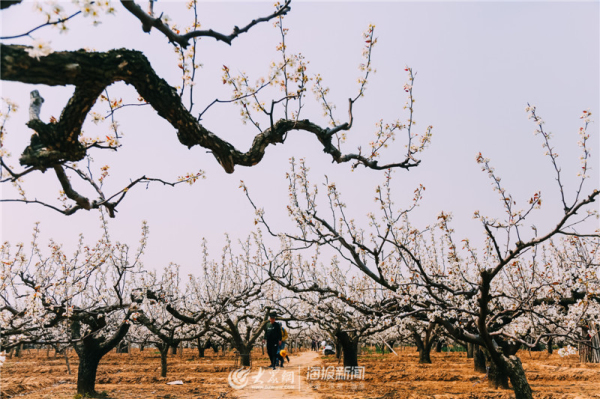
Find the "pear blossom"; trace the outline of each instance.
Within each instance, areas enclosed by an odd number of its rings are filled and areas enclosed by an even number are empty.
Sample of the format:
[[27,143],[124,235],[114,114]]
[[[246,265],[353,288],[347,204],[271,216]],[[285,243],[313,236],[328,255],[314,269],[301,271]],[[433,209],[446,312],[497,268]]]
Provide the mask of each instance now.
[[27,48],[26,51],[30,57],[35,58],[38,60],[42,57],[45,57],[53,52],[49,45],[50,43],[45,41],[41,39],[34,39],[32,48]]

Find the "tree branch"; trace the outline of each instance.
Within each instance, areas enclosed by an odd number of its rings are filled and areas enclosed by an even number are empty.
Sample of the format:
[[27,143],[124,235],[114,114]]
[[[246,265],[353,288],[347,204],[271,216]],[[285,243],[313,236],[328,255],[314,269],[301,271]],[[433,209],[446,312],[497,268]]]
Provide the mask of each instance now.
[[231,34],[227,35],[211,30],[195,30],[183,35],[178,34],[162,21],[160,16],[156,18],[143,11],[133,0],[121,0],[122,5],[131,13],[142,22],[142,27],[143,31],[149,33],[152,28],[156,28],[168,38],[169,42],[176,43],[186,49],[191,39],[197,37],[212,37],[218,41],[222,41],[230,45],[234,39],[238,37],[240,34],[248,32],[251,28],[259,23],[268,21],[274,18],[287,14],[291,9],[290,4],[292,0],[289,0],[275,12],[268,16],[252,20],[249,24],[242,28],[235,26]]
[[[52,167],[66,160],[75,162],[80,160],[86,155],[86,148],[77,141],[82,125],[91,107],[105,88],[114,82],[121,81],[133,85],[141,96],[164,118],[176,129],[179,141],[190,148],[196,145],[209,149],[227,173],[233,173],[235,165],[250,166],[258,164],[262,159],[268,146],[272,144],[283,143],[286,134],[293,130],[301,130],[314,134],[323,147],[323,151],[331,156],[334,162],[341,163],[353,161],[372,169],[378,170],[398,167],[406,169],[416,166],[421,162],[407,158],[401,162],[381,165],[376,161],[358,154],[343,154],[333,145],[330,130],[319,126],[308,120],[292,120],[282,119],[255,137],[251,147],[248,151],[242,152],[204,127],[185,107],[175,89],[157,75],[147,59],[141,52],[119,49],[104,53],[68,52],[57,52],[37,60],[28,56],[23,46],[1,44],[0,48],[2,56],[0,74],[1,79],[33,84],[60,85],[76,85],[75,93],[65,108],[58,123],[47,125],[40,121],[30,121],[28,125],[37,132],[44,146],[39,149],[31,145],[24,151],[20,161],[24,165],[37,166],[41,169]],[[350,123],[343,128],[350,129]]]

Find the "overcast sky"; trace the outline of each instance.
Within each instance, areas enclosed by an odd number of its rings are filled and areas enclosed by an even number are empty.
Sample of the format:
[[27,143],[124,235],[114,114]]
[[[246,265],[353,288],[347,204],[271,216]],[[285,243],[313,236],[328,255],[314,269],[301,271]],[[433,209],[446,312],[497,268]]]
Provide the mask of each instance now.
[[[379,2],[292,2],[292,12],[284,19],[289,53],[301,53],[310,61],[308,75],[321,74],[337,108],[336,119],[347,120],[347,98],[357,95],[363,31],[373,23],[378,42],[372,54],[377,73],[370,78],[366,95],[354,105],[354,122],[345,151],[353,152],[373,139],[376,121],[406,120],[404,84],[406,80],[405,64],[418,73],[414,85],[416,130],[420,133],[433,124],[433,141],[421,156],[422,164],[409,172],[399,169],[393,177],[397,205],[407,204],[418,184],[426,185],[425,197],[413,220],[423,226],[434,221],[441,210],[455,213],[455,228],[461,237],[481,237],[481,227],[471,219],[475,210],[502,217],[502,208],[488,178],[474,161],[479,152],[491,159],[506,188],[523,208],[534,192],[541,190],[546,202],[531,222],[546,228],[560,211],[553,171],[524,108],[528,102],[535,105],[553,135],[568,193],[572,195],[579,166],[578,133],[582,111],[589,108],[596,120],[599,108],[599,2]],[[282,229],[286,226],[287,183],[285,179],[289,157],[306,158],[314,183],[322,184],[325,175],[338,184],[346,199],[349,214],[361,221],[373,207],[374,186],[383,180],[383,172],[332,164],[312,135],[292,131],[284,145],[270,146],[262,163],[252,168],[237,167],[235,173],[227,175],[211,155],[198,146],[188,150],[178,142],[174,129],[149,107],[122,109],[116,116],[125,135],[122,148],[115,154],[92,153],[97,165],[111,164],[108,186],[118,189],[142,174],[173,180],[178,176],[203,169],[208,177],[192,186],[135,188],[118,208],[117,218],[110,221],[114,238],[136,245],[142,220],[149,221],[150,237],[145,266],[160,269],[172,260],[191,273],[199,263],[199,244],[203,236],[210,240],[212,256],[218,257],[225,231],[235,239],[244,237],[255,228],[253,211],[238,186],[241,179],[251,188],[255,202],[266,209],[267,217]],[[59,35],[50,27],[31,34],[49,41],[54,50],[133,48],[144,52],[159,75],[175,86],[180,84],[181,77],[175,53],[164,36],[154,31],[144,34],[138,21],[116,2],[117,16],[103,16],[101,25],[93,27],[89,18],[74,18],[68,34]],[[232,94],[220,79],[223,64],[233,71],[246,71],[253,80],[267,75],[270,62],[281,59],[275,48],[280,41],[279,31],[267,22],[234,40],[232,47],[205,37],[198,44],[198,58],[201,63],[194,91],[195,113],[217,98],[227,99]],[[43,236],[71,246],[82,231],[91,242],[100,236],[98,213],[81,211],[67,217],[40,206],[2,203],[2,241],[29,242],[34,222],[40,220]],[[6,142],[15,165],[32,132],[26,127],[30,90],[37,89],[46,100],[42,109],[42,121],[59,115],[73,89],[2,82],[2,95],[20,104],[20,112],[9,121]],[[252,19],[272,13],[272,2],[246,3],[200,3],[199,16],[203,29],[211,28],[228,34],[234,25],[244,26]],[[216,105],[202,118],[206,127],[245,151],[257,130],[241,123],[238,109],[232,105]],[[32,16],[32,3],[2,10],[2,36],[24,33],[44,18]],[[60,188],[57,179],[49,173],[26,178],[27,197],[54,202]],[[192,20],[183,2],[160,1],[154,11],[163,12],[182,27]],[[598,187],[599,154],[598,123],[589,126],[592,170],[587,188]],[[318,105],[309,91],[303,117],[326,126]],[[138,94],[121,83],[110,88],[111,96],[134,102]],[[402,134],[385,159],[402,159],[405,141]],[[96,127],[87,120],[84,130],[91,135],[101,134],[108,125]],[[15,198],[17,194],[9,184],[2,187],[2,198]],[[31,45],[29,37],[3,43]]]

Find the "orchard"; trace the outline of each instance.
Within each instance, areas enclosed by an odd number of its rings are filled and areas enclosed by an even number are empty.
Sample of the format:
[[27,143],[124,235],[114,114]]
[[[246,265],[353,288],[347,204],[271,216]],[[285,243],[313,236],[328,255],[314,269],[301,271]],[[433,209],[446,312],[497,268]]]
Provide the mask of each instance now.
[[[286,331],[290,374],[270,388],[280,393],[298,389],[304,397],[427,397],[440,394],[455,397],[583,397],[600,388],[600,262],[598,131],[595,114],[599,108],[598,3],[295,3],[231,3],[73,0],[69,1],[2,1],[0,147],[2,227],[0,278],[0,396],[51,397],[258,397],[265,392],[248,390],[249,372],[269,366],[264,338],[273,314]],[[543,370],[564,365],[584,369],[575,387],[558,386]],[[52,371],[39,392],[17,380],[27,377],[29,360]],[[127,372],[127,361],[143,366],[127,383],[128,395],[114,384],[116,373]],[[438,382],[418,385],[414,374]]]

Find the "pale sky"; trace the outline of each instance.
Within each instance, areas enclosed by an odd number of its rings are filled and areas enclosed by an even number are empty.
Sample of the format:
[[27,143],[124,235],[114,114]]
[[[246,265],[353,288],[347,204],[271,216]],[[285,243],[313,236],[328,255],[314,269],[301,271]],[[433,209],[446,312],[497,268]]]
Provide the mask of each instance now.
[[[330,100],[338,106],[336,119],[347,121],[347,98],[357,95],[363,31],[372,23],[379,41],[373,52],[373,64],[378,72],[370,78],[365,97],[354,105],[354,125],[344,151],[355,152],[358,145],[369,146],[377,121],[407,120],[408,114],[402,110],[406,97],[402,87],[406,81],[405,64],[417,71],[414,88],[416,129],[419,134],[433,124],[432,145],[421,155],[422,165],[409,171],[397,170],[393,179],[397,205],[407,204],[419,183],[426,186],[425,197],[412,222],[421,226],[434,222],[439,211],[453,212],[457,234],[476,240],[482,230],[472,218],[474,210],[502,217],[502,207],[488,179],[474,160],[478,152],[491,159],[505,186],[522,208],[538,189],[546,200],[531,222],[542,229],[560,213],[553,170],[525,110],[528,102],[536,106],[547,130],[552,132],[568,194],[572,196],[579,164],[577,143],[582,111],[590,108],[596,121],[599,113],[599,4],[595,2],[381,2],[294,2],[283,23],[291,30],[286,38],[289,53],[301,53],[310,61],[308,75],[320,74],[331,91]],[[349,165],[333,165],[314,138],[303,132],[291,132],[285,144],[269,147],[261,164],[251,168],[237,167],[235,174],[227,175],[210,154],[198,146],[189,150],[178,142],[173,128],[149,107],[125,108],[115,115],[125,135],[118,153],[91,152],[97,167],[110,163],[108,186],[116,189],[143,175],[173,180],[186,173],[204,170],[208,178],[191,186],[135,188],[127,195],[110,224],[114,239],[137,245],[142,220],[148,220],[151,235],[144,263],[148,269],[160,269],[170,261],[181,264],[185,272],[193,272],[200,257],[199,244],[203,236],[210,240],[211,255],[217,259],[226,231],[235,239],[244,237],[254,229],[254,213],[238,185],[242,179],[251,190],[256,204],[265,208],[268,218],[278,227],[291,226],[286,219],[288,158],[306,158],[314,183],[323,184],[325,175],[337,183],[348,204],[348,212],[359,221],[374,208],[374,185],[383,181],[383,172],[361,169],[351,173]],[[144,34],[139,22],[116,2],[117,16],[105,16],[98,28],[81,16],[73,20],[68,34],[62,35],[47,27],[31,35],[49,41],[55,51],[90,47],[102,52],[116,47],[143,50],[159,75],[175,86],[181,81],[176,55],[161,33]],[[220,78],[223,64],[233,72],[245,70],[253,80],[267,75],[270,62],[281,59],[275,48],[281,37],[271,23],[264,23],[236,39],[231,46],[204,37],[198,44],[198,59],[204,66],[198,70],[195,90],[195,113],[217,98],[228,99],[231,94]],[[91,243],[100,236],[98,212],[80,211],[68,217],[37,205],[2,203],[2,241],[29,242],[34,222],[40,220],[44,244],[50,236],[70,248],[82,231]],[[8,123],[6,143],[13,155],[10,161],[14,165],[32,133],[24,124],[28,118],[29,91],[37,89],[46,100],[42,109],[42,121],[59,115],[73,88],[26,85],[1,81],[2,94],[22,106]],[[246,3],[199,3],[201,27],[229,33],[234,25],[244,26],[252,19],[272,13],[272,2]],[[217,104],[202,118],[206,127],[245,151],[257,130],[241,123],[237,106]],[[38,24],[31,16],[32,3],[2,10],[2,36],[23,33]],[[54,202],[60,188],[54,175],[28,176],[24,184],[29,197]],[[586,188],[598,187],[600,151],[597,122],[589,126],[592,171]],[[154,11],[167,13],[181,27],[191,21],[183,2],[160,1]],[[303,117],[325,126],[327,122],[309,90]],[[138,94],[121,83],[111,87],[111,96],[134,102]],[[91,135],[102,134],[108,123],[96,128],[88,119],[83,129]],[[8,183],[2,187],[2,198],[16,198],[16,191]],[[401,133],[393,147],[401,160],[405,142]],[[32,39],[22,38],[3,43],[29,45]],[[394,159],[392,150],[384,159]]]

